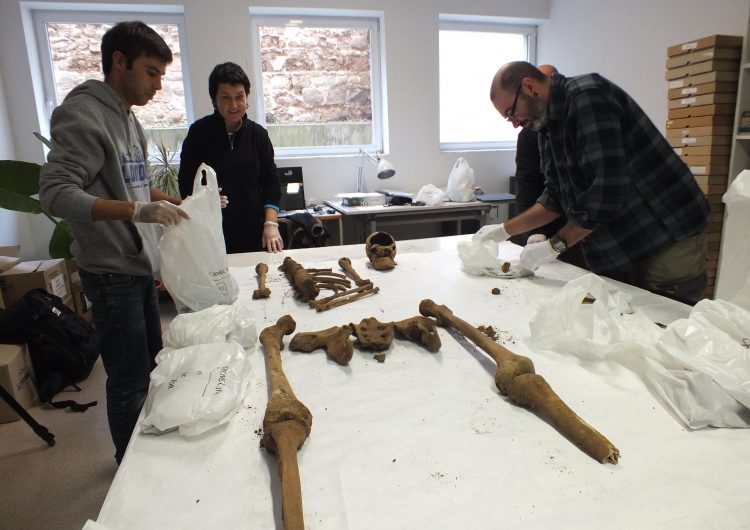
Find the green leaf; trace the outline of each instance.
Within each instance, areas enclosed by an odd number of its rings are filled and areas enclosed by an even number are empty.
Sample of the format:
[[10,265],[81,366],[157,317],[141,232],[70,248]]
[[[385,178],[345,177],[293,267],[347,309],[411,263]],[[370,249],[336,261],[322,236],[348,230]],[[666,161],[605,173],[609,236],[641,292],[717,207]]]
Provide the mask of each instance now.
[[51,150],[52,149],[52,145],[51,141],[43,136],[39,133],[37,132],[33,132],[34,136],[42,142],[46,146]]
[[49,243],[48,251],[52,258],[73,258],[70,247],[74,239],[67,221],[63,220],[57,222]]
[[39,178],[41,167],[39,164],[21,161],[3,160],[0,163],[0,194],[4,194],[7,191],[28,196],[38,194],[39,190]]
[[16,192],[0,187],[0,207],[9,210],[28,213],[37,214],[43,213],[43,210],[39,201],[38,200]]

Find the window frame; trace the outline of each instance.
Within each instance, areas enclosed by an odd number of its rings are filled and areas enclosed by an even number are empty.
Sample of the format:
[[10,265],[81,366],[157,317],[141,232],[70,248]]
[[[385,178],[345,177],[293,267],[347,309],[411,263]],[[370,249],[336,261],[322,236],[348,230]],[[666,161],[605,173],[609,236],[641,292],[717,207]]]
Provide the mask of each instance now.
[[[25,27],[32,32],[31,38],[36,48],[28,51],[30,63],[38,68],[38,76],[34,86],[37,97],[41,97],[40,126],[45,135],[49,137],[49,124],[56,105],[56,94],[46,23],[76,24],[109,23],[115,24],[122,21],[140,20],[147,24],[166,24],[178,26],[180,49],[180,59],[185,103],[186,123],[186,132],[194,120],[190,80],[184,12],[180,6],[144,6],[110,4],[82,4],[74,3],[57,5],[28,2],[26,8]],[[155,156],[150,152],[150,159]]]
[[290,8],[280,8],[250,7],[251,28],[252,94],[257,123],[267,128],[265,113],[259,29],[260,26],[287,26],[293,20],[296,27],[345,27],[368,28],[370,32],[370,70],[372,117],[372,142],[368,144],[358,144],[331,146],[274,147],[276,158],[281,159],[345,155],[358,155],[360,148],[369,153],[388,152],[387,112],[384,22],[384,13],[379,11]]
[[[500,17],[488,17],[444,14],[439,14],[439,32],[446,31],[460,31],[490,33],[519,34],[525,36],[527,52],[526,57],[522,59],[536,65],[538,26],[532,21],[515,21]],[[439,141],[439,148],[441,152],[489,151],[515,149],[517,141],[481,141],[459,142],[447,142]],[[438,57],[438,66],[440,63],[440,57]],[[440,96],[438,100],[441,105]]]

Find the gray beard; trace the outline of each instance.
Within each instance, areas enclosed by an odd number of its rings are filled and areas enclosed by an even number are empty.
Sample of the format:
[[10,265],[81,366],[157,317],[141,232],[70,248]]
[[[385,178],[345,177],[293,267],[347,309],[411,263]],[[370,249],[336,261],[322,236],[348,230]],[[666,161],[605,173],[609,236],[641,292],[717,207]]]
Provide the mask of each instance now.
[[545,104],[541,101],[537,99],[529,101],[530,110],[535,117],[530,120],[530,128],[535,131],[539,131],[546,126],[548,121],[547,116],[547,109]]

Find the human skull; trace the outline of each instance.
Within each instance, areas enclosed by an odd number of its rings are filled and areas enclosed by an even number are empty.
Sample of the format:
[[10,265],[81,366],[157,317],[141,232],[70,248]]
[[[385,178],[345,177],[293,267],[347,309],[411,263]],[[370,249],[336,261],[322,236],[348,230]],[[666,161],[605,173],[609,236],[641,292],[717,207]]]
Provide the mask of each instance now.
[[395,267],[396,246],[394,238],[389,234],[385,232],[380,232],[376,231],[369,235],[365,244],[366,255],[371,262],[375,270],[389,270]]

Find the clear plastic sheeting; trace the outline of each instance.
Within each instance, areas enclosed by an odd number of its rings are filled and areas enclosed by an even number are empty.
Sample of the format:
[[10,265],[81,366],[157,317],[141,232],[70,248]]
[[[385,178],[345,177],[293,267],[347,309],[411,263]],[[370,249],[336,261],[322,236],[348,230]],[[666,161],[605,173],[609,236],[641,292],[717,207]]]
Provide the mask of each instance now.
[[631,296],[608,286],[600,277],[591,274],[572,281],[542,305],[530,323],[532,347],[574,355],[590,366],[593,362],[620,364],[637,373],[666,407],[685,425],[694,429],[710,426],[723,427],[750,427],[750,344],[750,313],[738,306],[724,301],[703,300],[694,307],[688,317],[674,321],[664,329],[633,306]]

